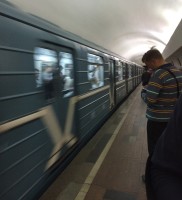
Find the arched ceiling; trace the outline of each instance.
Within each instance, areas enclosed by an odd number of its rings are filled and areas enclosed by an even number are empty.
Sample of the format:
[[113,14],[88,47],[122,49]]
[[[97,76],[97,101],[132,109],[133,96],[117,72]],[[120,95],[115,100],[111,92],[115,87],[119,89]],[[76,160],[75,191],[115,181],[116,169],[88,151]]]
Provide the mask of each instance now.
[[4,2],[8,2],[16,6],[25,11],[45,19],[61,27],[66,30],[76,34],[118,54],[125,58],[138,63],[141,63],[141,58],[143,54],[153,46],[157,48],[162,52],[180,21],[182,17],[182,0],[106,0],[1,0]]

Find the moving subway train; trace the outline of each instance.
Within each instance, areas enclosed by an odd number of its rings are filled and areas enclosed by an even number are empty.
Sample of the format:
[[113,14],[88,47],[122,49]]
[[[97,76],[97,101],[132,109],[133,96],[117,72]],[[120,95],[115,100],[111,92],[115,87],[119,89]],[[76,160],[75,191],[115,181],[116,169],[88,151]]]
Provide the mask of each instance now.
[[140,82],[141,74],[143,70],[141,66],[131,63],[112,53],[61,29],[54,25],[16,10],[0,3],[0,22],[1,26],[0,33],[0,109],[0,183],[0,199],[4,200],[17,199],[36,199],[44,188],[49,184],[59,170],[63,168],[84,143],[89,140],[103,123],[130,92],[131,93]]

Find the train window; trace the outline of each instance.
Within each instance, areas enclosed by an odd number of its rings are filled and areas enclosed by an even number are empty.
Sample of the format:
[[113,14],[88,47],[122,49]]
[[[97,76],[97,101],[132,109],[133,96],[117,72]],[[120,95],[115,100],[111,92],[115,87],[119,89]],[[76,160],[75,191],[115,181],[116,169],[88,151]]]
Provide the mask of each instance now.
[[53,79],[53,73],[56,68],[57,64],[57,55],[55,51],[48,49],[37,47],[36,46],[34,53],[34,60],[36,76],[36,86],[39,87],[43,86],[44,83],[47,83],[52,81]]
[[59,55],[59,61],[60,75],[63,81],[63,97],[69,97],[73,95],[74,88],[74,84],[73,69],[73,57],[71,53],[64,52],[60,52]]
[[127,78],[126,77],[126,64],[123,63],[122,66],[123,64],[123,79]]
[[117,68],[118,76],[118,81],[124,80],[123,79],[123,67],[121,62],[120,61],[118,67],[117,65],[118,70]]
[[102,57],[92,54],[87,53],[89,54],[87,55],[88,65],[88,79],[91,84],[91,88],[94,89],[100,87],[104,85],[104,72],[103,61]]
[[132,66],[128,65],[128,78],[131,78],[132,76]]

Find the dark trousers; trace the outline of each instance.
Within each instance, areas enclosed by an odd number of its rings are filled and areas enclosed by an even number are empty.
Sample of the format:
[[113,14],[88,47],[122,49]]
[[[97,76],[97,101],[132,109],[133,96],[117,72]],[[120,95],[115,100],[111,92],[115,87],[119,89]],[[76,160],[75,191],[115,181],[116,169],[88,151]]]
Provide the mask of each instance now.
[[145,181],[146,189],[147,199],[150,200],[157,200],[155,194],[152,184],[151,175],[151,159],[155,146],[157,142],[157,141],[162,134],[166,127],[168,123],[169,122],[160,122],[148,120],[147,125],[147,138],[148,148],[149,156],[147,160],[145,172]]
[[182,200],[182,180],[180,176],[172,173],[168,171],[162,170],[159,169],[152,165],[150,175],[151,173],[151,182],[154,194],[155,194],[155,199],[153,200]]
[[150,155],[147,160],[145,176],[145,180],[146,190],[147,200],[182,200],[182,181],[181,176],[178,175],[169,171],[162,169],[161,169],[157,166],[154,165],[151,161],[151,156],[153,155]]
[[156,144],[158,139],[161,135],[166,127],[168,122],[160,122],[148,120],[147,125],[147,135],[148,151],[150,156],[154,150]]

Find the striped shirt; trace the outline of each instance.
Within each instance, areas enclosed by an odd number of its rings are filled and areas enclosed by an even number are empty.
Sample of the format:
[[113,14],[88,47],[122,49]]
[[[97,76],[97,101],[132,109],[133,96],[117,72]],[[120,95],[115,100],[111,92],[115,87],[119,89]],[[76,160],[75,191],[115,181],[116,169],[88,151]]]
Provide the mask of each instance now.
[[149,120],[163,122],[168,122],[174,109],[175,104],[177,100],[177,85],[176,81],[172,75],[167,71],[164,69],[169,69],[175,76],[178,81],[179,85],[179,90],[181,94],[182,84],[182,71],[176,68],[169,63],[161,66],[156,70],[154,72],[152,76],[146,89],[147,93],[146,94],[147,109],[146,116]]

